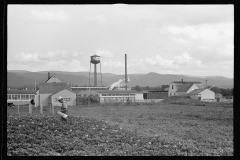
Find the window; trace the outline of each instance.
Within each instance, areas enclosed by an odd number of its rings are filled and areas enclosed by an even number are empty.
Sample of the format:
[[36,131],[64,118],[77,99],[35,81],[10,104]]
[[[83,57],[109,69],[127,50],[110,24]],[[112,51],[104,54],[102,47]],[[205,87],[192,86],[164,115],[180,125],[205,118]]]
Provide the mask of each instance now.
[[21,100],[26,100],[26,95],[21,95]]
[[35,97],[35,95],[30,95],[30,99],[34,99]]
[[14,100],[17,100],[17,95],[12,95],[12,99]]
[[11,100],[11,95],[8,95],[8,100]]
[[20,100],[20,95],[17,95],[17,99]]

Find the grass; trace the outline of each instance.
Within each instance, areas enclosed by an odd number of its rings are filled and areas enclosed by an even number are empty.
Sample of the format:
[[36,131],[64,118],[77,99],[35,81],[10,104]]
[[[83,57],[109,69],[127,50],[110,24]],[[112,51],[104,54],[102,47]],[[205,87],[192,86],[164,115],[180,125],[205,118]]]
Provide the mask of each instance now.
[[[204,154],[204,155],[223,156],[228,156],[233,155],[233,108],[232,104],[216,103],[205,103],[205,106],[196,106],[192,101],[188,105],[184,99],[184,104],[180,103],[174,104],[168,100],[168,102],[163,102],[151,104],[139,104],[125,105],[121,103],[114,103],[106,105],[91,105],[91,107],[83,106],[70,106],[68,110],[69,116],[80,116],[106,122],[110,125],[115,125],[119,126],[125,130],[128,130],[136,134],[144,136],[156,137],[164,144],[174,144],[179,147],[175,149],[177,150],[181,147],[181,152],[184,150],[190,150],[195,149]],[[20,114],[28,114],[28,106],[20,106]],[[17,108],[8,108],[8,115],[17,114]],[[39,108],[33,108],[33,115],[39,114],[40,110]],[[46,108],[44,110],[44,114],[50,114],[50,110]],[[60,107],[56,107],[55,111],[60,110]],[[197,155],[197,153],[193,153],[193,155]]]

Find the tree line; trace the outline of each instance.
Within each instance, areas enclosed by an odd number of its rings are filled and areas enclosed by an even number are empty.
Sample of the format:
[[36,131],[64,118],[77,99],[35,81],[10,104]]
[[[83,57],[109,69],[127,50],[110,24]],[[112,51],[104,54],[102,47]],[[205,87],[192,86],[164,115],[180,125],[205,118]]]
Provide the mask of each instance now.
[[216,93],[222,94],[222,96],[233,96],[233,94],[234,88],[230,89],[229,88],[225,89],[224,88],[212,87],[210,90],[214,91]]

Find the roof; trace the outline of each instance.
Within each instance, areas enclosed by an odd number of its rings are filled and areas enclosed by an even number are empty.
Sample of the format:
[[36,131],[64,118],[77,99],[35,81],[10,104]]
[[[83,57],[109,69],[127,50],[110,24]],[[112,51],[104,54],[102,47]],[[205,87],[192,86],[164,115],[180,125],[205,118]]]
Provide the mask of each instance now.
[[187,94],[189,95],[193,95],[198,94],[205,90],[206,89],[196,89]]
[[37,92],[34,90],[7,90],[7,94],[34,94]]
[[67,83],[62,83],[63,82],[59,83],[39,83],[39,94],[51,93],[51,94],[61,91],[65,89],[67,89],[71,91],[71,85]]
[[91,90],[97,92],[100,94],[120,94],[123,93],[121,94],[127,93],[125,94],[136,93],[142,93],[142,92],[134,90]]
[[68,89],[64,89],[60,91],[58,91],[50,95],[51,96],[52,96],[61,92],[64,90],[66,90],[75,94],[76,94],[76,93]]
[[56,79],[54,80],[57,80],[52,82],[60,83],[61,81],[55,76],[53,75],[49,77],[49,79],[44,83],[53,83],[51,82],[47,82],[49,81],[54,78]]
[[176,92],[186,92],[191,88],[194,83],[192,82],[188,83],[187,83],[180,86],[179,87]]
[[189,83],[202,84],[201,82],[197,82],[185,81],[174,81],[170,83],[177,83],[184,84]]

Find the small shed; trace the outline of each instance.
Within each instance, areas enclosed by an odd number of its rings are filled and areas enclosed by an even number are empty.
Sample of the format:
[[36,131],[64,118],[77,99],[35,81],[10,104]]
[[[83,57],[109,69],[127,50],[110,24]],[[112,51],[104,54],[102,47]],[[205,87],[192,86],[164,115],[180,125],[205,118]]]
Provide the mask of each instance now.
[[72,106],[76,105],[76,93],[73,92],[69,90],[65,89],[63,90],[62,90],[58,92],[54,93],[49,96],[50,100],[50,103],[54,106],[61,106],[61,103],[58,102],[58,97],[61,96],[66,102],[67,100],[67,104],[70,106]]
[[196,89],[187,94],[191,97],[189,98],[203,100],[214,99],[215,101],[215,92],[212,91],[208,89]]

